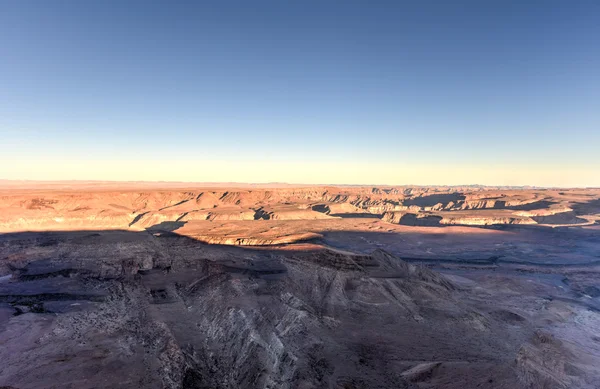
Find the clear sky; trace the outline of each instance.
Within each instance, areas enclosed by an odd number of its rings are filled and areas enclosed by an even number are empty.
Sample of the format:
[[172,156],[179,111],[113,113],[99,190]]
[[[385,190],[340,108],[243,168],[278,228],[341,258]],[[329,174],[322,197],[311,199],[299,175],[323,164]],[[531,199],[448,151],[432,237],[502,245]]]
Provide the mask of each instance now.
[[54,1],[0,0],[0,179],[86,179],[378,184],[492,184],[564,186],[600,186],[600,1],[459,1],[309,1]]

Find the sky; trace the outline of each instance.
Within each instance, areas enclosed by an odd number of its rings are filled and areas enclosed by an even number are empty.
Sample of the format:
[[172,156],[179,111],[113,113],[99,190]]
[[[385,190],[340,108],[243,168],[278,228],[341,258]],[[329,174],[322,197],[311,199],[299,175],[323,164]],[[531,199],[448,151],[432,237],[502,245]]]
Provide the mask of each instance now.
[[281,182],[315,184],[464,185],[600,186],[600,1],[439,1],[312,1],[52,1],[0,0],[0,179],[65,180],[130,180],[216,182]]

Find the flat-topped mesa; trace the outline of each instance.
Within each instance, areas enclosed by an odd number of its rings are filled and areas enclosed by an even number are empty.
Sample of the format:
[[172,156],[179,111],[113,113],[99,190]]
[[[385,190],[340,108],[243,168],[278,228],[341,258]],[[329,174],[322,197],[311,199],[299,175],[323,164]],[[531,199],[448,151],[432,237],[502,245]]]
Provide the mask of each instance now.
[[511,212],[507,213],[501,213],[486,211],[482,211],[478,213],[467,213],[463,211],[457,211],[453,212],[441,212],[437,213],[431,212],[421,212],[417,213],[409,212],[387,212],[382,215],[382,220],[391,223],[410,226],[431,226],[454,225],[465,225],[482,226],[504,224],[537,224],[537,221],[532,218],[525,216],[517,215]]
[[202,242],[209,244],[211,244],[245,246],[268,246],[281,245],[308,241],[322,238],[322,235],[316,233],[308,232],[276,237],[262,237],[258,236],[254,237],[236,236],[225,236],[213,235],[191,234],[187,236]]
[[462,215],[464,216],[456,215],[457,216],[449,215],[444,215],[440,222],[443,225],[463,225],[486,226],[490,225],[517,224],[538,224],[535,220],[527,217],[511,216],[492,216]]

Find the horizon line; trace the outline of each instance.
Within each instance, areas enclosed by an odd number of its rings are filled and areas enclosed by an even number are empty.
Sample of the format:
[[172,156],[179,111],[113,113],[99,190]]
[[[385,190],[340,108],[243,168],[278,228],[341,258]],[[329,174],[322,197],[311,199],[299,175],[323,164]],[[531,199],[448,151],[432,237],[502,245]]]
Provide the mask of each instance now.
[[[181,181],[159,180],[86,180],[76,179],[54,180],[16,179],[6,179],[0,178],[0,184],[10,183],[47,184],[131,184],[166,184],[175,185],[179,184],[192,185],[212,185],[225,186],[229,185],[260,186],[279,185],[293,187],[388,187],[392,188],[399,187],[444,187],[448,188],[461,187],[498,188],[529,189],[600,189],[600,187],[594,186],[549,186],[527,185],[496,185],[474,184],[386,184],[379,183],[365,184],[332,184],[324,183],[314,184],[283,182],[250,182],[228,181]],[[0,189],[3,189],[1,185]]]

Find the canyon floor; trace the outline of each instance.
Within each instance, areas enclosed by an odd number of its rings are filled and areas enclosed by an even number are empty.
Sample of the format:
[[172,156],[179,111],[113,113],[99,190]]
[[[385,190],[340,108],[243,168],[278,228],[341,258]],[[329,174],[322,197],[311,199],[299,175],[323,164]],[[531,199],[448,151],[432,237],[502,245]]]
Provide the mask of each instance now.
[[286,185],[202,185],[155,183],[0,183],[0,388],[455,388],[600,388],[600,189],[560,189],[465,187],[297,187]]

